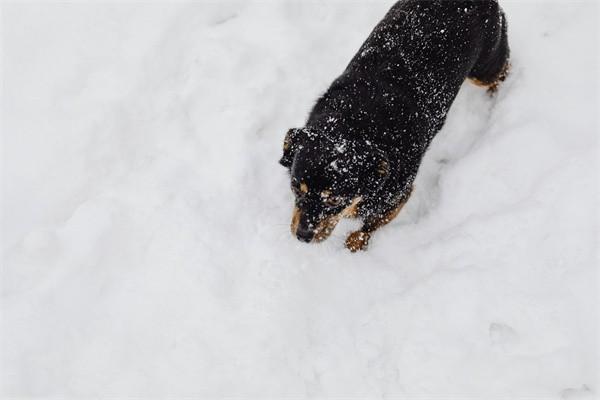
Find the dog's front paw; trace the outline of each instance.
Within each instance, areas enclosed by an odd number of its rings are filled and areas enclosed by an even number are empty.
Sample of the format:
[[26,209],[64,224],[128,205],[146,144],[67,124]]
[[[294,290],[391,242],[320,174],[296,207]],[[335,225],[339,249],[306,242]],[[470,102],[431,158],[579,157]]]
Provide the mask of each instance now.
[[361,250],[366,250],[368,246],[370,235],[369,233],[361,231],[355,231],[350,234],[347,238],[345,243],[346,247],[352,252],[355,252]]

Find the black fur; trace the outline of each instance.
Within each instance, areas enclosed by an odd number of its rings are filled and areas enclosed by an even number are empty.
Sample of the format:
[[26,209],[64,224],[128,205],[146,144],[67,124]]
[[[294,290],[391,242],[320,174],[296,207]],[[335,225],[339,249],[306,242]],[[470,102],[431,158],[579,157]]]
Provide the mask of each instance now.
[[[290,169],[293,187],[297,193],[296,204],[300,210],[299,238],[306,240],[315,226],[325,218],[338,213],[356,197],[362,196],[358,214],[367,225],[404,202],[409,194],[423,156],[434,135],[442,128],[447,114],[464,80],[469,77],[489,85],[500,79],[508,62],[509,53],[505,17],[496,1],[429,1],[405,0],[397,2],[370,35],[341,76],[336,79],[312,109],[304,128],[290,130],[286,138],[286,149],[280,162]],[[320,194],[326,188],[344,200],[337,207],[325,204]],[[308,194],[298,193],[298,185],[303,182],[310,188]]]

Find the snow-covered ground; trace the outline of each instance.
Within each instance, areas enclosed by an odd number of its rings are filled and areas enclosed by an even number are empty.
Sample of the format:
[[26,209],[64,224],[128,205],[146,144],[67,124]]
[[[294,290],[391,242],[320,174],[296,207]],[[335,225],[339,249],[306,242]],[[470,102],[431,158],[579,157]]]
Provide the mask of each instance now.
[[292,199],[285,170],[277,164],[285,130],[301,125],[315,99],[342,69],[393,1],[326,1],[88,4],[3,4],[2,9],[2,228],[0,397],[119,397],[366,398],[580,399],[599,395],[598,172],[598,5],[594,2],[501,2],[508,16],[513,72],[495,99],[466,83],[421,167],[414,194],[401,216],[376,234],[367,253],[349,254],[342,241],[356,222],[343,222],[329,240],[319,245],[300,244],[289,232]]

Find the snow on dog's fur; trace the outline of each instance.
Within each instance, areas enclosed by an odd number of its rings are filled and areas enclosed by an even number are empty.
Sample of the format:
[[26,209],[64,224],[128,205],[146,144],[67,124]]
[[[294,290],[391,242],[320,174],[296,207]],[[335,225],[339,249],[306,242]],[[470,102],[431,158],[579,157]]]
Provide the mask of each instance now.
[[317,102],[303,128],[289,130],[284,141],[284,154],[279,162],[290,170],[292,190],[296,198],[291,227],[292,232],[299,240],[319,242],[326,239],[350,206],[356,211],[349,213],[363,220],[362,228],[348,237],[345,245],[352,251],[365,249],[372,233],[396,217],[410,195],[413,183],[423,156],[435,134],[443,127],[449,109],[466,77],[493,90],[506,77],[509,53],[505,16],[496,1],[429,1],[406,0],[396,3],[374,30],[343,73]]

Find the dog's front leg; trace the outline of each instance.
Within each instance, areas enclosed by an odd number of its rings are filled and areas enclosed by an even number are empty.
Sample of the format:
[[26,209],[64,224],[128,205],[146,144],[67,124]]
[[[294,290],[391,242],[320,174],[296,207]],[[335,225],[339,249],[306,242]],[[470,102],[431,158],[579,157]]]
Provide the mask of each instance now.
[[345,243],[346,247],[352,252],[354,252],[367,249],[371,235],[376,230],[392,221],[399,213],[408,200],[410,193],[410,191],[398,204],[382,214],[371,217],[365,220],[361,229],[350,234],[347,238]]

